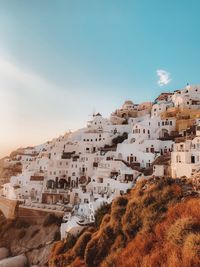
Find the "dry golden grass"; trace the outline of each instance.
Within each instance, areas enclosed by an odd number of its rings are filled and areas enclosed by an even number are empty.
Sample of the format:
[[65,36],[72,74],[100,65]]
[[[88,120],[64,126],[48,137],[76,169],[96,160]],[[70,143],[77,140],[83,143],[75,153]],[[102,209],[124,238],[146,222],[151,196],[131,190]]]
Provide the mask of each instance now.
[[99,213],[99,227],[88,234],[88,230],[81,235],[75,245],[67,252],[63,252],[63,248],[54,249],[54,256],[56,253],[56,266],[64,267],[68,265],[74,267],[78,266],[93,267],[178,267],[196,267],[200,266],[200,197],[193,197],[183,198],[183,192],[188,184],[180,180],[166,179],[151,179],[148,181],[142,181],[127,195],[114,200],[110,209],[108,206],[108,212],[102,219],[102,216],[105,212],[105,207]]

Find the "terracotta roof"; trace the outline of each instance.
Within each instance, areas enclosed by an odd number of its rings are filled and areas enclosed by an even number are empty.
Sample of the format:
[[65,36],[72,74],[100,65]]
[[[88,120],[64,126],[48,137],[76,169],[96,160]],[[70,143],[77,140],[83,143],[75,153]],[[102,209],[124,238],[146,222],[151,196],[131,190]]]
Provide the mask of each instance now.
[[30,177],[30,181],[43,181],[44,180],[44,176],[37,176],[35,175]]
[[130,100],[126,100],[124,104],[134,105],[132,104],[134,103]]
[[170,160],[171,158],[169,154],[167,155],[163,155],[158,157],[153,163],[153,165],[170,165]]

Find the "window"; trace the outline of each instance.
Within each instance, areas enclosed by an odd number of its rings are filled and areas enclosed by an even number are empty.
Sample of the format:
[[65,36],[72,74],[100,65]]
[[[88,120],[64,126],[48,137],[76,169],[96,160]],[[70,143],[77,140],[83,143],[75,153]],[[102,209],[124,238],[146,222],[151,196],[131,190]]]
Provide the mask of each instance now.
[[180,163],[181,161],[180,155],[177,155],[176,158],[177,163]]

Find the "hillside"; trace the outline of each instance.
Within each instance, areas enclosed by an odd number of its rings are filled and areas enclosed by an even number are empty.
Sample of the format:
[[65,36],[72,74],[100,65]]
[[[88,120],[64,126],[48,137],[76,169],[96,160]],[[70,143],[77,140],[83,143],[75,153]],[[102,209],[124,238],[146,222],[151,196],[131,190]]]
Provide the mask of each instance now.
[[111,209],[105,207],[97,211],[99,226],[97,222],[96,228],[88,228],[76,239],[70,236],[64,241],[60,241],[55,244],[51,252],[49,263],[49,267],[66,266],[78,267],[82,266],[91,267],[95,266],[106,267],[114,266],[126,267],[130,266],[135,267],[153,267],[157,266],[174,267],[195,267],[200,266],[200,199],[198,193],[194,191],[193,184],[187,180],[174,179],[168,178],[159,179],[151,178],[150,180],[138,182],[136,186],[129,193],[124,196],[119,197],[112,202]]

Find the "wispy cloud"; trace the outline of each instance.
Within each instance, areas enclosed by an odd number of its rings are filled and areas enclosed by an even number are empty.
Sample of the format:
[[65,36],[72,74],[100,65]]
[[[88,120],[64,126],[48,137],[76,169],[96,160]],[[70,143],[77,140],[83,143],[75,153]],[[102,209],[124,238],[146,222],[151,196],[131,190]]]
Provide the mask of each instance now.
[[160,69],[159,68],[156,72],[158,76],[159,80],[158,79],[157,84],[160,86],[164,86],[170,83],[171,81],[171,76],[170,78],[171,74],[170,73],[164,70]]
[[56,87],[50,83],[42,77],[41,77],[37,74],[33,72],[24,70],[18,65],[12,61],[4,58],[5,57],[0,56],[0,83],[1,87],[0,89],[9,90],[9,89],[14,87],[16,90],[16,86],[20,85],[21,88],[26,88],[26,90],[33,91],[36,93],[40,93],[48,90],[52,90]]

